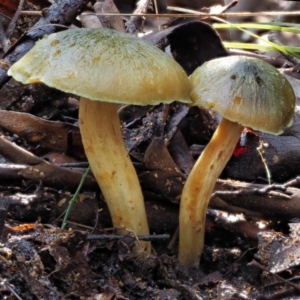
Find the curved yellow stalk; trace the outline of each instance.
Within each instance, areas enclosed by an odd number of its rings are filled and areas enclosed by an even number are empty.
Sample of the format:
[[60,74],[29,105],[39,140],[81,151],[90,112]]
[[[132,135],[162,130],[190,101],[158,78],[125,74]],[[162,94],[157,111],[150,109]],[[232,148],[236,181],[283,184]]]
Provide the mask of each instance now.
[[[90,100],[85,98],[81,98],[80,103],[79,114],[80,130],[86,155],[93,173],[100,187],[109,208],[114,227],[123,227],[133,231],[138,235],[148,235],[149,231],[141,187],[136,173],[128,154],[122,137],[119,118],[117,112],[117,104]],[[149,242],[139,242],[143,249],[149,254],[151,247]],[[121,230],[120,233],[123,234],[127,231]]]
[[194,166],[186,181],[181,198],[179,222],[179,263],[186,266],[198,266],[203,249],[204,244],[205,222],[207,208],[215,183],[231,156],[242,132],[243,128],[241,125],[223,118],[209,143],[204,150]]

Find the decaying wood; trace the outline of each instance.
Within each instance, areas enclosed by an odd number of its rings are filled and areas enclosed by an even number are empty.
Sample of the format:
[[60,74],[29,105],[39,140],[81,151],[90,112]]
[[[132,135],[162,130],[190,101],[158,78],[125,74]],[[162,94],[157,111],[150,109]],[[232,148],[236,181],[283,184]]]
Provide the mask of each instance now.
[[[238,180],[250,182],[259,179],[259,177],[266,178],[267,174],[266,167],[267,167],[271,175],[271,180],[277,182],[284,182],[298,175],[299,174],[300,148],[300,141],[298,137],[289,135],[275,136],[259,133],[259,136],[255,136],[249,137],[243,154],[232,157],[223,173],[224,178],[232,178]],[[264,165],[262,158],[257,149],[261,145],[262,156],[266,160],[266,166]]]
[[[35,167],[29,167],[20,171],[19,174],[22,178],[29,180],[37,181],[42,180],[46,186],[49,186],[72,191],[76,190],[78,186],[83,174],[76,171],[72,171],[72,170],[59,167],[45,162],[34,166]],[[84,184],[84,188],[95,190],[99,188],[94,178],[89,176]]]
[[0,154],[12,162],[17,163],[32,165],[33,165],[44,162],[44,160],[36,156],[20,147],[4,138],[4,137],[0,136]]
[[[281,190],[276,196],[270,196],[269,193],[264,194],[260,194],[254,191],[266,189],[267,185],[252,184],[240,182],[232,181],[219,180],[216,186],[216,190],[227,192],[220,197],[231,205],[225,207],[213,199],[210,201],[210,207],[236,213],[244,212],[248,216],[253,216],[279,219],[283,218],[290,219],[299,216],[300,208],[300,190],[296,188],[287,188],[287,192],[291,198],[287,199]],[[81,194],[71,213],[70,220],[83,224],[93,225],[98,210],[99,227],[104,228],[108,228],[112,226],[110,215],[106,204],[101,197],[100,199],[94,196],[90,197],[86,194]],[[165,201],[149,200],[146,198],[145,203],[149,224],[152,232],[161,233],[174,232],[178,225],[178,216],[179,206]],[[250,236],[255,240],[256,234],[259,230],[255,225],[252,226],[245,221],[240,224],[234,226],[234,231]],[[58,203],[57,208],[57,216],[61,215],[65,210],[72,195],[60,196],[67,199],[62,203]],[[38,172],[32,170],[33,176],[38,176]],[[226,226],[229,230],[233,230],[230,226]],[[239,191],[238,195],[234,194],[235,191]],[[41,166],[38,166],[42,170]]]
[[[71,124],[55,121],[50,121],[39,118],[31,114],[2,110],[0,110],[0,126],[24,139],[28,142],[41,147],[55,151],[60,151],[66,153],[71,150],[73,151],[75,157],[83,159],[85,158],[82,142],[78,127]],[[21,161],[22,164],[27,162]]]
[[[145,201],[145,204],[149,226],[151,228],[151,232],[160,233],[167,233],[175,231],[178,225],[178,210],[179,210],[178,206],[171,205],[167,203],[162,203],[158,201]],[[112,227],[111,218],[106,205],[105,202],[100,201],[99,208],[99,221],[102,228],[107,228]],[[82,215],[82,210],[80,210],[78,216]],[[77,221],[82,222],[80,218]]]
[[[271,189],[268,185],[260,184],[255,184],[243,182],[227,180],[218,180],[215,187],[216,196],[218,195],[218,191],[224,192],[218,196],[212,197],[209,207],[223,210],[234,213],[244,213],[248,216],[253,216],[280,219],[288,219],[297,218],[300,214],[300,189],[293,187],[289,187],[285,188],[285,185],[278,185],[278,188]],[[166,228],[172,229],[176,228],[178,221],[178,210],[177,205],[167,205],[162,202],[158,202],[161,203],[160,209],[166,210],[162,214],[168,213],[168,225]],[[159,219],[161,215],[159,212],[156,216],[154,210],[154,215],[150,216],[152,225],[155,224],[155,218]],[[230,205],[225,206],[216,201],[216,200],[220,199]],[[146,212],[153,213],[153,210],[150,209]],[[152,205],[149,201],[147,206]],[[255,227],[254,230],[258,230]]]
[[[36,156],[24,149],[14,144],[2,137],[0,139],[0,154],[7,158],[12,162],[18,165],[8,164],[4,164],[0,165],[0,178],[3,180],[23,180],[42,181],[47,186],[55,187],[61,189],[74,190],[77,188],[83,174],[70,168],[66,169],[50,163]],[[90,176],[88,176],[84,184],[84,189],[98,190],[98,186],[94,178]]]
[[119,12],[117,8],[112,0],[106,0],[102,2],[97,1],[95,4],[93,8],[103,27],[108,28],[112,28],[116,30],[123,31],[124,33],[125,29],[125,26],[121,16],[107,16],[104,14],[109,13],[113,13],[118,14]]
[[[300,189],[292,187],[288,187],[284,192],[284,184],[280,190],[275,188],[264,193],[259,191],[267,190],[268,185],[256,184],[236,181],[224,180],[218,180],[215,189],[216,195],[218,195],[217,191],[227,191],[227,193],[221,193],[221,195],[217,197],[234,207],[236,213],[238,211],[238,207],[251,211],[260,213],[260,214],[268,217],[283,218],[289,219],[297,217],[300,215]],[[209,206],[217,209],[223,208],[212,199]]]
[[[70,168],[64,168],[51,164],[47,162],[43,162],[34,166],[30,166],[22,164],[0,164],[0,179],[2,183],[5,182],[13,183],[11,182],[19,183],[23,180],[27,180],[35,182],[42,181],[45,186],[71,191],[75,191],[77,188],[82,177],[83,173],[73,170]],[[87,190],[89,189],[94,191],[98,190],[98,186],[94,178],[89,175],[83,185],[83,190]]]
[[9,78],[7,75],[7,71],[8,67],[18,60],[33,47],[35,42],[46,34],[50,34],[54,32],[58,29],[54,24],[65,25],[70,25],[74,19],[79,13],[82,8],[86,5],[86,0],[57,0],[46,10],[44,11],[44,15],[40,19],[25,36],[22,37],[22,42],[18,43],[14,46],[7,52],[0,67],[0,88]]

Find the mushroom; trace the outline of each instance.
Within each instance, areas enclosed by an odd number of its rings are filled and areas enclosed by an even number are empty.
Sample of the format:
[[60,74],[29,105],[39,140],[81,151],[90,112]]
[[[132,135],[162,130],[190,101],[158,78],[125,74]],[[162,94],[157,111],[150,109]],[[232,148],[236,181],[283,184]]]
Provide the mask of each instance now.
[[[21,59],[9,69],[8,74],[25,84],[42,83],[59,90],[80,96],[79,115],[79,125],[85,151],[92,171],[100,187],[109,208],[113,224],[121,234],[125,234],[126,230],[132,230],[138,235],[148,235],[149,231],[142,193],[137,175],[128,154],[122,137],[119,118],[117,111],[118,103],[144,105],[164,102],[169,103],[176,100],[188,103],[190,90],[187,76],[182,68],[170,57],[157,48],[136,37],[120,32],[108,29],[73,29],[49,35],[37,42],[35,46]],[[139,242],[148,254],[150,250],[150,242]]]
[[198,67],[190,77],[191,91],[191,99],[193,103],[201,108],[210,109],[223,117],[212,138],[198,159],[188,177],[183,189],[181,198],[179,222],[179,263],[186,266],[198,266],[204,245],[205,220],[207,208],[215,183],[233,153],[241,134],[244,126],[267,133],[278,135],[282,133],[284,129],[292,124],[295,106],[295,95],[293,89],[287,80],[276,68],[261,60],[249,57],[234,56],[211,60]]

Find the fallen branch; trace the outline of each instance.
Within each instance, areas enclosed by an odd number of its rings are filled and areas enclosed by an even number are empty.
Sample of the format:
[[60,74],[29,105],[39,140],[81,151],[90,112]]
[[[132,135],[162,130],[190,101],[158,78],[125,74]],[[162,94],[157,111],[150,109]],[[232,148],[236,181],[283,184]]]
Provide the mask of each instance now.
[[46,34],[50,34],[56,31],[57,27],[53,24],[66,25],[70,25],[75,18],[86,4],[86,0],[57,0],[48,8],[38,22],[34,25],[30,31],[26,34],[14,45],[8,50],[3,59],[3,63],[0,67],[0,87],[8,81],[7,71],[8,67],[18,60],[32,48],[37,40],[41,38]]
[[[74,125],[57,121],[49,121],[30,114],[11,111],[0,110],[0,126],[24,139],[28,142],[46,149],[50,149],[52,151],[57,151],[67,153],[72,152],[76,158],[85,159],[85,156],[81,139],[78,127]],[[21,161],[22,164],[27,162]],[[10,151],[6,151],[8,155]]]
[[[262,214],[267,217],[286,218],[291,218],[298,217],[300,213],[300,189],[292,187],[286,187],[286,184],[271,186],[226,180],[218,180],[215,189],[216,194],[213,196],[219,198],[234,207],[236,212],[239,208],[245,209]],[[210,207],[220,209],[220,207],[213,199],[210,203]],[[295,182],[299,182],[296,179]]]

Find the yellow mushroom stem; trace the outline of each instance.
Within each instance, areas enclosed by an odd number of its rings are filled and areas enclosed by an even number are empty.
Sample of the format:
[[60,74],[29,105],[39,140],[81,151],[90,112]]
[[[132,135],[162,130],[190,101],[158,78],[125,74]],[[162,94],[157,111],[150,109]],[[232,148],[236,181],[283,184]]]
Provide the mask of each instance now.
[[185,183],[181,198],[179,222],[179,264],[186,266],[198,266],[204,245],[205,222],[207,209],[208,205],[213,189],[218,178],[231,156],[242,133],[243,127],[237,123],[228,120],[223,118],[210,141],[195,164]]
[[[82,97],[80,100],[79,113],[80,130],[85,151],[87,157],[92,171],[99,185],[108,206],[114,227],[121,227],[133,231],[138,235],[148,235],[149,231],[143,197],[138,177],[127,152],[122,136],[119,117],[117,111],[117,104],[90,100]],[[139,243],[148,254],[151,248],[150,243],[140,241]],[[120,235],[129,232],[125,230],[119,230]]]

